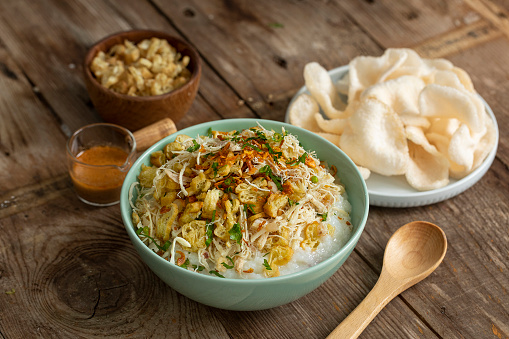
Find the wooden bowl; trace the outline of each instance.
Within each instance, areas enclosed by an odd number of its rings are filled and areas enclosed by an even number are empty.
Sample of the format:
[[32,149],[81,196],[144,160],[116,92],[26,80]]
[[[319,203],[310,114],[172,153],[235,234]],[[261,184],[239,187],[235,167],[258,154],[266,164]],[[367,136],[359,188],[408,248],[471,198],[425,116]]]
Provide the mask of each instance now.
[[[90,97],[94,106],[104,121],[120,125],[134,131],[165,118],[169,118],[175,122],[181,119],[188,111],[197,93],[201,76],[201,61],[199,55],[195,49],[185,41],[160,31],[144,30],[133,30],[113,34],[101,40],[91,47],[85,56],[83,67],[85,83]],[[136,97],[118,93],[101,85],[90,69],[90,64],[99,51],[107,52],[112,46],[123,43],[126,39],[136,43],[151,37],[165,39],[183,55],[189,56],[190,60],[188,67],[191,73],[191,79],[183,86],[166,94],[151,96],[140,96]]]

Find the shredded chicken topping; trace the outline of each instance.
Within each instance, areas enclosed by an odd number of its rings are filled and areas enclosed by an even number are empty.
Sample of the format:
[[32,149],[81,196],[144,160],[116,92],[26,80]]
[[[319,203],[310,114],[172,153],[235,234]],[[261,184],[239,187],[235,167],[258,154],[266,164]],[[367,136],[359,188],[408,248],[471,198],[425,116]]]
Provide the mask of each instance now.
[[[183,268],[221,277],[227,269],[232,269],[242,275],[253,273],[253,267],[244,267],[245,262],[257,254],[265,255],[263,272],[266,277],[279,276],[279,268],[289,262],[298,247],[316,249],[323,237],[334,233],[334,227],[327,223],[328,216],[332,215],[336,199],[344,192],[343,186],[335,183],[335,168],[329,169],[316,158],[313,152],[306,152],[296,137],[283,130],[279,133],[257,126],[246,130],[229,132],[209,131],[208,136],[200,136],[195,139],[185,135],[179,135],[162,150],[151,154],[151,166],[142,166],[137,182],[132,185],[131,196],[137,190],[137,199],[133,205],[132,219],[137,228],[137,234],[147,245],[162,257]],[[191,265],[188,256],[193,252],[198,255],[199,265]]]

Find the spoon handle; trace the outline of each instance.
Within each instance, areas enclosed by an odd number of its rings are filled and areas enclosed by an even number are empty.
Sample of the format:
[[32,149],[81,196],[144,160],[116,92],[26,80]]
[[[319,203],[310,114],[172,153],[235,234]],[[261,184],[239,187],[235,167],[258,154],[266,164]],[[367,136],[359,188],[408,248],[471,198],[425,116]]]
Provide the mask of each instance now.
[[405,288],[401,286],[387,274],[382,270],[380,277],[371,291],[365,298],[340,324],[329,334],[328,339],[353,339],[358,337],[367,326],[381,310],[385,306],[397,295],[402,292]]
[[176,132],[177,130],[175,124],[170,118],[165,118],[134,132],[133,134],[135,138],[136,142],[136,147],[138,152],[143,152],[153,144],[158,141],[167,136]]

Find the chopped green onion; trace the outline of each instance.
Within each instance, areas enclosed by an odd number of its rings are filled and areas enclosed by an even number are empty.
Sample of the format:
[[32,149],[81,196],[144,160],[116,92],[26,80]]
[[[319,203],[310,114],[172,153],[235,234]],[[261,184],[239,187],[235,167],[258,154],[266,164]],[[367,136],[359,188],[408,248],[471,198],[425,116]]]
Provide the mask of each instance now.
[[269,27],[276,28],[282,28],[285,26],[281,23],[275,22],[273,23],[269,23]]
[[225,278],[224,276],[220,274],[217,270],[212,270],[214,271],[209,271],[210,275],[211,274],[217,275],[216,276],[221,278]]
[[299,205],[299,202],[292,200],[288,198],[288,202],[290,206]]
[[245,204],[244,207],[244,212],[247,213],[248,211],[248,210],[252,213],[254,214],[255,213],[253,209],[253,207],[256,205],[252,204]]
[[259,172],[262,173],[271,173],[272,171],[269,165],[267,165],[263,166],[262,168],[260,168]]
[[264,144],[267,148],[270,154],[276,155],[278,156],[282,156],[282,152],[277,152],[273,150],[269,143],[265,143],[267,144]]
[[233,259],[228,256],[225,257],[230,261],[232,265],[229,265],[224,262],[221,263],[225,268],[230,269],[234,268],[234,263]]
[[214,177],[216,177],[218,172],[218,164],[217,162],[213,162],[212,167],[214,173]]
[[276,185],[279,191],[282,191],[283,189],[281,182],[281,178],[278,177],[272,173],[272,170],[269,165],[266,165],[260,169],[259,172],[262,173],[266,173]]
[[242,139],[239,137],[240,131],[236,131],[231,135],[233,136],[229,139],[234,142],[238,142]]
[[322,220],[322,221],[326,221],[327,219],[328,213],[326,212],[322,214],[316,214],[323,219]]
[[207,238],[205,242],[205,245],[208,246],[211,244],[213,237],[213,233],[215,226],[214,222],[215,220],[215,213],[216,211],[214,209],[213,214],[213,215],[210,223],[207,223],[206,228],[206,232]]
[[283,140],[283,136],[279,133],[274,133],[273,138],[272,136],[273,141],[278,142],[282,141]]
[[299,164],[300,163],[305,163],[306,157],[307,159],[308,154],[305,152],[298,158],[292,161],[287,162],[287,164],[291,166],[295,166]]
[[254,132],[258,137],[259,138],[263,140],[267,140],[267,139],[264,133],[261,131],[257,129],[251,128],[250,130]]
[[239,244],[241,244],[242,237],[242,233],[240,227],[241,226],[237,223],[235,223],[229,231],[230,237],[230,239],[235,241]]
[[199,272],[201,272],[204,268],[205,270],[205,267],[200,265],[201,266],[193,265],[192,264],[193,269],[194,269]]
[[166,252],[171,245],[170,241],[167,241],[161,246],[157,243],[155,239],[149,236],[149,230],[148,226],[146,226],[142,228],[138,228],[136,231],[137,235],[142,235],[146,237],[152,241],[156,246],[159,250]]
[[193,142],[193,146],[192,146],[187,149],[188,152],[192,152],[197,151],[200,147],[201,145],[199,143],[198,144],[194,138],[192,141]]
[[242,145],[242,149],[246,148],[244,147],[249,147],[258,152],[262,152],[262,150],[256,146],[246,142],[246,143]]

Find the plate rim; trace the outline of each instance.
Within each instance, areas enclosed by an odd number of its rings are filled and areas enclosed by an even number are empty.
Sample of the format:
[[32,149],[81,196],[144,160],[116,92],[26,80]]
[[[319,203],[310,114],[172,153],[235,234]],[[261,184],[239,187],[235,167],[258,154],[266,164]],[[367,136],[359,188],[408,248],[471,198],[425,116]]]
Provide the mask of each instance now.
[[[384,207],[413,207],[429,205],[449,199],[464,192],[475,184],[486,174],[494,160],[498,149],[499,139],[499,129],[495,114],[484,98],[478,92],[477,95],[482,101],[488,115],[492,119],[495,129],[495,144],[482,163],[473,171],[466,176],[453,182],[449,182],[446,186],[436,189],[425,191],[419,191],[404,193],[381,192],[370,187],[369,183],[370,177],[366,181],[368,190],[370,205]],[[334,83],[342,75],[346,74],[349,69],[349,65],[344,65],[327,71]],[[284,122],[289,123],[289,109],[298,96],[304,93],[309,93],[305,84],[297,91],[288,104],[285,114]]]

